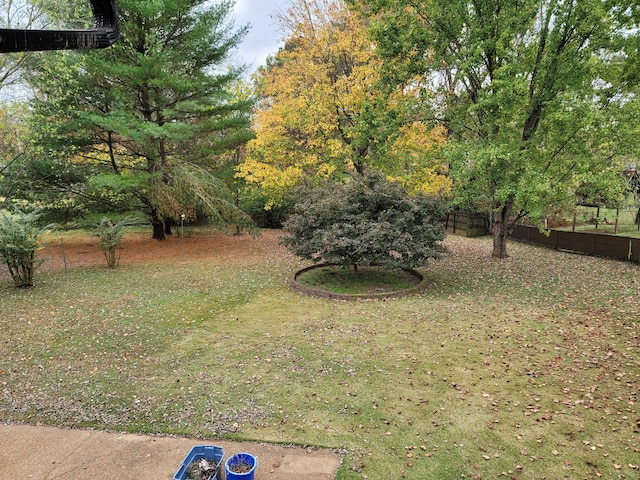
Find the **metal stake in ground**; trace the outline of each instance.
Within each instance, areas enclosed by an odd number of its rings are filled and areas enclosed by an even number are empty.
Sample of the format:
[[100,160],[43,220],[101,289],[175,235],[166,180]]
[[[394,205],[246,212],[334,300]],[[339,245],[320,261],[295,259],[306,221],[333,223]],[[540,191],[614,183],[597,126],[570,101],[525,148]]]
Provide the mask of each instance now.
[[184,221],[186,216],[185,214],[181,214],[181,258],[184,258]]

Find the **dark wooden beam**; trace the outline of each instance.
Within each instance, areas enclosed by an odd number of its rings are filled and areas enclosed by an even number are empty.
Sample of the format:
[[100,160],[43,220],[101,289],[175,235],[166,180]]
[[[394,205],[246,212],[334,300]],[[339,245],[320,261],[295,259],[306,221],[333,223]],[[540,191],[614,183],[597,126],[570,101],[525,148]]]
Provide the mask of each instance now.
[[111,46],[119,39],[119,27],[115,0],[91,0],[91,5],[94,21],[94,27],[90,30],[43,30],[21,29],[0,29],[0,53],[12,52],[75,49],[84,49],[105,48]]

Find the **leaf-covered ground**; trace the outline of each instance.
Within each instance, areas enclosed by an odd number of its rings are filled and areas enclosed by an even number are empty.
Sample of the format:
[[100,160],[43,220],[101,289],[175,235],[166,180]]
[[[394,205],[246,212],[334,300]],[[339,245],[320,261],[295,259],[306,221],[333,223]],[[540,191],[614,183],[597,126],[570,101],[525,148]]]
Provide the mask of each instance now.
[[500,478],[519,479],[640,478],[640,415],[637,402],[640,389],[640,266],[511,243],[511,257],[501,262],[489,259],[490,239],[447,238],[451,254],[422,270],[432,286],[415,297],[382,301],[340,302],[302,296],[289,290],[288,279],[302,265],[279,245],[279,232],[267,231],[257,239],[202,232],[160,243],[139,235],[126,239],[120,269],[108,271],[95,242],[76,240],[53,244],[43,254],[50,259],[36,275],[36,288],[16,291],[2,270],[0,278],[0,422],[27,422],[145,432],[216,436],[335,447],[346,454],[339,478],[389,479]]

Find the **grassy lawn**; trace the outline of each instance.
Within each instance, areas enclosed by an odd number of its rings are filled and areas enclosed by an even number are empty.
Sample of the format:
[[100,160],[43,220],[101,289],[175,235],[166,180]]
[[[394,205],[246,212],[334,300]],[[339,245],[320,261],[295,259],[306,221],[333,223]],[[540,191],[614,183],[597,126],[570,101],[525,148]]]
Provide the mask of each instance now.
[[0,422],[26,422],[127,431],[230,438],[338,448],[346,457],[338,479],[584,479],[637,479],[640,474],[640,344],[640,268],[633,264],[569,254],[511,242],[509,260],[490,261],[490,239],[447,238],[450,255],[421,270],[432,285],[418,296],[380,301],[339,302],[303,296],[288,289],[288,279],[303,264],[278,245],[278,232],[267,231],[260,238],[236,237],[230,242],[218,233],[189,235],[186,252],[170,259],[157,257],[130,263],[126,246],[118,270],[92,265],[36,273],[36,288],[16,291],[7,277],[0,277]]

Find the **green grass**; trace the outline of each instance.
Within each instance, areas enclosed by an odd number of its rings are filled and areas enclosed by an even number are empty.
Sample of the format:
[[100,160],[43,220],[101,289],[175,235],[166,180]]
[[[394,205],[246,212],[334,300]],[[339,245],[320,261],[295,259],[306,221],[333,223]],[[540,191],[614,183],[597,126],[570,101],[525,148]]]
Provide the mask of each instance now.
[[374,266],[359,266],[356,272],[353,267],[321,266],[305,272],[297,277],[298,282],[306,286],[340,294],[374,294],[395,292],[413,287],[421,283],[419,278],[398,268],[397,269]]
[[[575,231],[581,232],[607,234],[636,238],[640,238],[640,231],[635,220],[638,208],[634,207],[621,208],[617,213],[615,209],[601,208],[596,222],[597,209],[593,207],[578,206],[576,210],[576,222]],[[560,230],[573,231],[573,219],[566,219],[566,226],[559,228]],[[616,216],[617,218],[617,228],[616,225]]]
[[260,239],[238,238],[231,249],[216,250],[219,235],[208,237],[212,253],[169,263],[126,265],[114,271],[97,266],[37,274],[35,289],[16,290],[8,279],[0,280],[0,422],[27,422],[128,431],[242,439],[337,448],[346,455],[338,479],[527,479],[638,478],[640,435],[638,404],[640,366],[638,334],[640,270],[637,265],[568,254],[511,242],[509,259],[491,261],[489,239],[447,238],[451,254],[421,270],[431,285],[417,296],[381,301],[339,302],[292,293],[287,280],[302,264],[278,245],[277,232],[266,232]]

